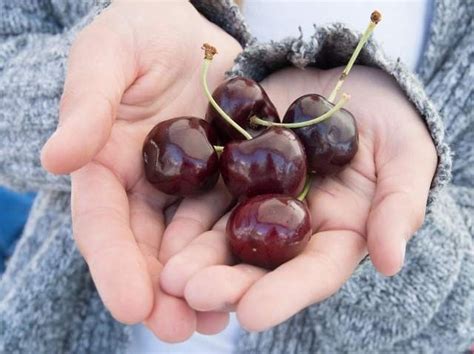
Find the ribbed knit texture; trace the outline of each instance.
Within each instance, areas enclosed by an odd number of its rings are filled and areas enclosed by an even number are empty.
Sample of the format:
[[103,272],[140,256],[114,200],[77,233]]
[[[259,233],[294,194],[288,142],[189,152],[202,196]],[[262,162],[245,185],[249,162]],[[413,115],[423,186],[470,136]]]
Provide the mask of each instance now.
[[[450,353],[465,351],[474,340],[474,256],[473,247],[474,181],[474,118],[473,114],[474,44],[472,21],[473,7],[470,1],[437,0],[433,23],[419,74],[425,87],[398,62],[387,59],[373,41],[363,50],[359,64],[379,67],[394,77],[425,119],[438,152],[439,163],[430,195],[429,212],[423,227],[408,245],[405,266],[400,274],[391,278],[381,277],[369,262],[364,262],[339,292],[322,303],[310,307],[280,326],[260,334],[243,333],[236,351],[248,353],[418,352],[431,353]],[[69,211],[69,178],[50,176],[42,170],[39,161],[39,150],[56,125],[58,105],[63,83],[68,49],[76,33],[96,15],[104,5],[91,0],[28,0],[19,4],[6,0],[0,1],[0,183],[21,189],[41,190],[22,237],[4,275],[0,279],[0,353],[116,353],[124,350],[128,337],[127,329],[113,320],[101,303],[84,262],[73,244]],[[249,33],[236,7],[228,0],[192,2],[203,15],[220,26],[247,46],[232,71],[260,80],[277,69],[290,65],[328,68],[344,64],[357,40],[357,34],[341,25],[318,28],[310,41],[305,42],[298,38],[267,44],[256,43]],[[447,144],[451,146],[454,155],[452,182],[448,184],[451,167],[451,156]]]

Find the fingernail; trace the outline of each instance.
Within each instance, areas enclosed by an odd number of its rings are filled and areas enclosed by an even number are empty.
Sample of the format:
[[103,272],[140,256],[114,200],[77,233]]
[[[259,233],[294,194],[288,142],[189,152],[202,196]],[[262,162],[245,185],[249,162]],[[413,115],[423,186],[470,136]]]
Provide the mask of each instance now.
[[401,246],[401,266],[403,266],[405,261],[406,247],[407,246],[406,241],[402,241]]

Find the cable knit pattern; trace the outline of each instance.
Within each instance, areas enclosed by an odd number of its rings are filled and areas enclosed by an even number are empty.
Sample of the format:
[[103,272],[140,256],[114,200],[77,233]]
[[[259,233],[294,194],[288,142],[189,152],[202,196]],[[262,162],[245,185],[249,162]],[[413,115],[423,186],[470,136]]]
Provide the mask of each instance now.
[[[438,152],[439,164],[430,194],[429,212],[423,226],[407,247],[406,265],[398,276],[390,278],[380,276],[369,262],[364,262],[339,292],[322,303],[311,306],[283,324],[263,333],[243,333],[236,351],[243,353],[274,353],[395,352],[450,353],[465,351],[474,340],[474,261],[473,238],[474,190],[473,111],[474,46],[472,22],[473,2],[459,0],[437,0],[429,39],[419,73],[425,87],[399,63],[388,59],[373,41],[364,48],[358,63],[378,67],[392,75],[425,119]],[[21,239],[0,281],[0,353],[118,353],[123,351],[128,339],[128,329],[113,320],[101,303],[84,261],[74,246],[69,211],[69,178],[50,176],[42,170],[39,161],[39,149],[56,127],[58,105],[63,83],[68,49],[76,33],[108,3],[91,0],[31,0],[13,4],[8,0],[0,0],[0,178],[0,182],[17,188],[41,190]],[[229,0],[192,0],[194,6],[207,18],[238,39],[246,49],[238,58],[230,74],[242,74],[259,80],[288,64],[300,67],[311,65],[326,68],[344,65],[359,35],[342,25],[315,28],[315,35],[307,42],[298,37],[265,44],[254,42],[237,7]],[[450,184],[451,156],[447,143],[451,145],[454,155],[453,178]]]

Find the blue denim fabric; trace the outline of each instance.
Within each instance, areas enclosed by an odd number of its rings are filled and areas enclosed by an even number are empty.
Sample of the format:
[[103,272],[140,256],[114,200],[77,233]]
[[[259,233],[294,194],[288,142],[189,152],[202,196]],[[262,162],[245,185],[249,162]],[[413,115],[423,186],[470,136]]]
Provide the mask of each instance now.
[[18,194],[2,187],[0,187],[0,274],[4,272],[6,259],[12,254],[16,241],[20,236],[29,213],[35,194],[31,193],[25,194]]

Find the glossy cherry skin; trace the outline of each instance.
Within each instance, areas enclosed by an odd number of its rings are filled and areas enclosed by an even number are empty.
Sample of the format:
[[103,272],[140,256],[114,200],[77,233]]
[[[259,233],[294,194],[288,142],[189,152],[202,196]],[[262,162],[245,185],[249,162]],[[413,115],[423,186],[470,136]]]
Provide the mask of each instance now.
[[303,188],[307,172],[304,148],[295,133],[288,129],[279,127],[271,127],[258,136],[250,140],[232,142],[226,145],[220,157],[220,171],[227,188],[235,197],[248,197],[263,194],[275,193],[296,196]]
[[[320,175],[329,175],[340,171],[344,166],[350,162],[355,155],[358,149],[358,131],[356,122],[352,114],[345,109],[341,109],[331,117],[322,122],[306,127],[294,129],[304,146],[308,160],[308,170],[312,173]],[[334,105],[322,96],[315,94],[308,94],[296,99],[289,107],[283,119],[283,123],[303,122],[319,116],[330,110]]]
[[[262,87],[256,82],[250,79],[242,77],[234,77],[224,82],[215,89],[212,95],[215,100],[224,111],[238,124],[253,136],[258,135],[264,128],[260,126],[250,126],[250,118],[255,115],[270,122],[280,122],[279,117],[275,107]],[[226,122],[213,107],[209,104],[206,115],[206,119],[212,124],[218,134],[222,144],[235,140],[243,140],[246,138]]]
[[216,141],[216,137],[210,125],[202,119],[194,117],[179,117],[158,123],[150,132],[146,138],[143,147],[143,158],[146,177],[149,182],[159,190],[167,194],[179,196],[186,196],[209,190],[216,184],[219,175],[218,166],[218,156],[212,144]]
[[261,195],[248,199],[237,206],[231,214],[227,224],[227,235],[232,253],[240,260],[246,263],[269,269],[275,268],[298,255],[304,250],[310,239],[312,233],[310,212],[304,203],[290,196],[269,194],[271,195]]

